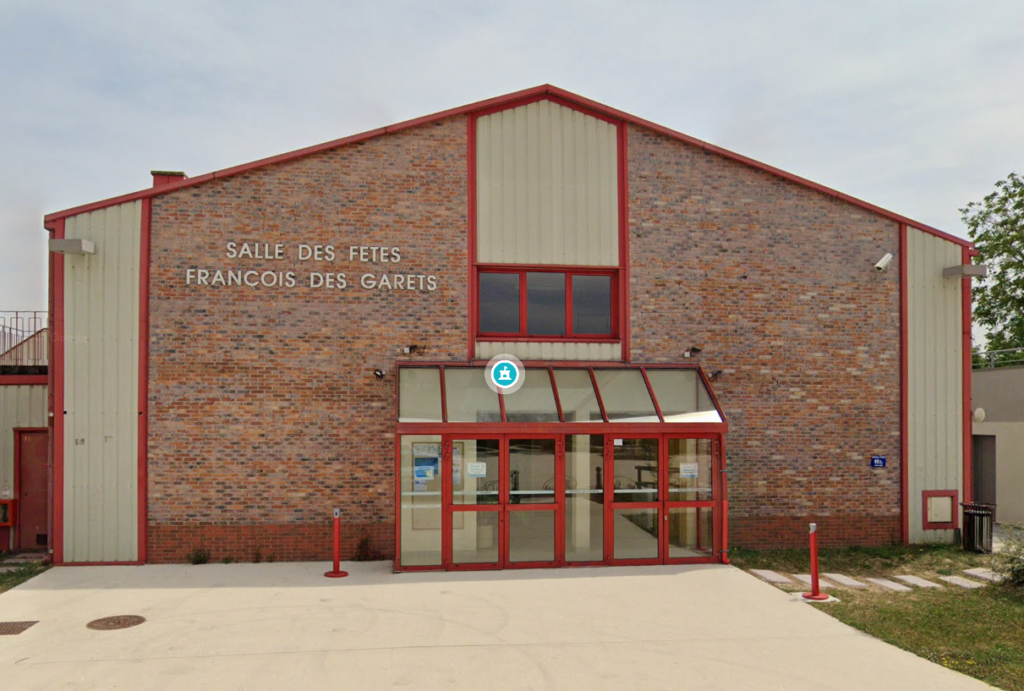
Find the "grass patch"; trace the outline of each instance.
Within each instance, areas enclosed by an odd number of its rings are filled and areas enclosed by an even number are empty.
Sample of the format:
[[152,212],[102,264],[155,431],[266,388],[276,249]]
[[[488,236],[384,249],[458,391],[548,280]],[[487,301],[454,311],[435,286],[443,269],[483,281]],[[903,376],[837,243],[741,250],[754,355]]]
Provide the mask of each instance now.
[[[31,563],[9,571],[0,572],[0,594],[15,587],[42,573],[50,568],[49,566],[43,566],[35,563]],[[5,562],[0,562],[1,566]]]
[[[852,577],[863,576],[883,577],[900,573],[910,573],[922,576],[959,574],[965,569],[977,567],[993,567],[993,555],[967,552],[954,545],[927,545],[901,546],[859,547],[836,549],[819,549],[820,571],[841,573]],[[809,549],[793,549],[760,551],[737,548],[730,548],[729,556],[732,563],[744,569],[770,569],[786,573],[810,573]]]
[[[965,590],[950,586],[941,590],[915,589],[908,593],[897,593],[874,588],[866,590],[842,589],[836,591],[842,602],[814,606],[854,628],[936,663],[979,679],[1008,691],[1024,691],[1024,588],[991,585],[983,589]],[[836,572],[855,577],[891,577],[898,574],[913,574],[935,581],[941,575],[962,575],[963,569],[995,566],[993,556],[966,552],[954,546],[930,545],[820,550],[821,571]],[[790,574],[810,572],[808,550],[784,550],[758,551],[737,549],[730,551],[730,562],[744,569],[764,568]],[[807,590],[806,586],[794,586],[786,590]]]
[[984,681],[1007,691],[1024,691],[1024,589],[990,585],[983,589],[938,591],[918,589],[910,593],[892,593],[845,590],[839,594],[843,602],[816,606],[850,626],[931,661]]

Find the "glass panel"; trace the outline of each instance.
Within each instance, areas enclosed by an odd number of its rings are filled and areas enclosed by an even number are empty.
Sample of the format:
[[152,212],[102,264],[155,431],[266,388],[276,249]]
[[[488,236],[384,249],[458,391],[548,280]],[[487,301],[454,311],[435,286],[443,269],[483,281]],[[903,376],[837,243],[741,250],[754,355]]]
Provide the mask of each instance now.
[[566,437],[565,468],[565,559],[570,562],[602,561],[604,557],[603,545],[604,533],[603,454],[603,435],[573,435]]
[[574,275],[572,281],[573,333],[578,334],[611,335],[612,328],[611,276]]
[[401,490],[401,544],[400,563],[404,566],[441,565],[441,462],[441,436],[437,435],[401,436],[400,486]]
[[565,422],[602,422],[603,420],[588,370],[582,369],[555,369],[555,376],[556,384]]
[[555,557],[555,511],[510,511],[509,516],[509,562],[552,562]]
[[488,387],[484,378],[485,368],[445,368],[446,401],[448,422],[501,422],[501,417],[497,394]]
[[499,554],[499,511],[466,511],[452,513],[452,560],[454,564],[475,563],[485,563],[494,564],[498,562]]
[[618,559],[653,559],[659,557],[658,534],[658,509],[619,509],[614,511],[614,545],[613,558]]
[[708,501],[713,499],[712,468],[712,441],[708,439],[668,439],[668,501]]
[[713,509],[709,507],[689,507],[687,508],[670,508],[668,516],[669,544],[669,558],[708,557],[713,554]]
[[659,500],[659,439],[614,439],[614,457],[613,502],[653,502]]
[[566,275],[562,273],[547,273],[529,272],[527,276],[527,335],[551,335],[560,336],[565,335],[566,318],[565,313],[565,285]]
[[558,413],[547,369],[526,369],[523,384],[514,394],[504,394],[506,417],[509,422],[559,422]]
[[546,504],[555,502],[555,439],[510,439],[509,444],[509,470],[510,504]]
[[634,369],[595,369],[595,376],[609,421],[634,422],[660,422],[640,370]]
[[695,369],[681,370],[653,368],[645,370],[666,422],[722,422],[722,420]]
[[519,312],[520,300],[519,273],[481,273],[479,277],[479,329],[481,333],[520,333],[520,316]]
[[440,371],[436,368],[399,368],[399,422],[442,422],[442,415],[440,377]]
[[[496,439],[467,439],[453,441],[452,456],[452,503],[468,505],[497,504],[500,496],[499,473],[500,441]],[[454,512],[453,517],[461,515]]]

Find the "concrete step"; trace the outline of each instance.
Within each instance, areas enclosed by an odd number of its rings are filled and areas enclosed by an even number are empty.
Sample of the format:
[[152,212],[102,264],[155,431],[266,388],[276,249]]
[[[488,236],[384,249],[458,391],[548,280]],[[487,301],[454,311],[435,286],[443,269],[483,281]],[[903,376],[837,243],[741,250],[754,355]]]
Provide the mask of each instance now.
[[973,577],[993,583],[997,583],[1001,581],[1001,576],[990,569],[986,568],[973,568],[964,570],[964,573]]
[[880,578],[867,578],[866,580],[889,590],[897,592],[912,592],[911,588],[888,579]]
[[770,583],[777,584],[787,584],[792,585],[793,583],[789,578],[771,570],[752,569],[751,573]]
[[865,589],[869,586],[850,577],[836,573],[824,573],[822,575],[833,581],[840,587]]
[[942,589],[944,586],[914,575],[897,575],[893,577],[908,584],[923,588]]
[[986,584],[956,576],[944,576],[939,579],[944,581],[963,588],[970,589],[984,588]]

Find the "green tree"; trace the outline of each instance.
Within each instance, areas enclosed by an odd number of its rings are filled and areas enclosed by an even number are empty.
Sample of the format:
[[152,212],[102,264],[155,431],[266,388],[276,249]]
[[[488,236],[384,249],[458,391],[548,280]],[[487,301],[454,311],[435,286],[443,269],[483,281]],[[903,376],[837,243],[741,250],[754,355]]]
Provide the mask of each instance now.
[[989,330],[987,350],[1024,348],[1024,178],[1013,172],[1005,179],[996,183],[995,190],[978,202],[971,202],[959,212],[979,252],[977,262],[989,266],[988,278],[973,285],[974,320]]

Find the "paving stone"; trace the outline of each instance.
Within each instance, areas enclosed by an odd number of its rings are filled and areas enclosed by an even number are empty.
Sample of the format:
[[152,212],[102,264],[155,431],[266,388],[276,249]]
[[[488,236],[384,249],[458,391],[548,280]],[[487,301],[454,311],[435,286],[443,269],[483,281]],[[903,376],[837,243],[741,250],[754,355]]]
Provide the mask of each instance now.
[[771,583],[780,584],[792,584],[792,582],[789,578],[771,570],[766,570],[752,569],[751,573]]
[[[810,574],[795,574],[794,577],[799,581],[809,586],[812,585],[812,578]],[[819,577],[819,589],[828,589],[835,588],[835,585],[828,581]]]
[[998,583],[1001,579],[1000,575],[987,568],[973,568],[971,569],[964,570],[964,573],[974,577],[994,583]]
[[895,578],[906,583],[923,588],[944,589],[942,585],[933,582],[914,575],[896,575]]
[[841,587],[854,588],[867,588],[867,585],[845,575],[836,573],[824,573],[823,575]]
[[898,592],[910,592],[912,589],[906,586],[888,579],[880,578],[867,578],[868,581],[887,589]]
[[983,588],[986,584],[956,576],[942,576],[940,579],[947,582],[964,588],[971,589]]

